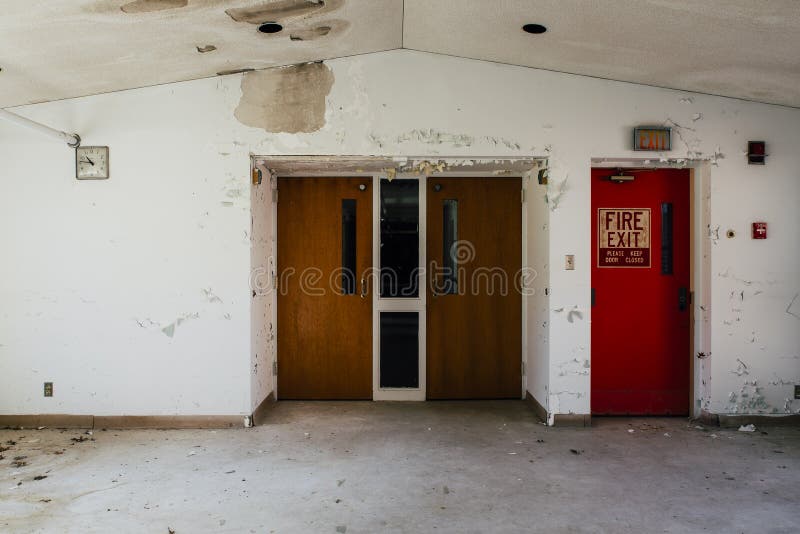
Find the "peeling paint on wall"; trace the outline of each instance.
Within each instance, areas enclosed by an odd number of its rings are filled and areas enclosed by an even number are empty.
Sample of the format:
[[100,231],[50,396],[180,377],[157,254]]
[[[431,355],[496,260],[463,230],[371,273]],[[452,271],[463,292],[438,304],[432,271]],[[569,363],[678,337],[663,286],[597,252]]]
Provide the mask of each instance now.
[[[392,143],[401,144],[412,142],[434,145],[449,145],[457,148],[464,147],[470,147],[477,144],[484,144],[497,147],[502,146],[514,150],[521,150],[521,145],[517,142],[506,138],[493,136],[475,136],[467,134],[460,134],[437,130],[432,128],[426,129],[413,129],[398,136],[392,140]],[[388,143],[375,134],[370,135],[372,141],[380,147]]]
[[243,124],[275,133],[309,133],[321,129],[325,124],[326,99],[334,83],[334,75],[325,63],[309,63],[294,66],[258,71],[243,75],[241,84],[242,96],[234,116]]
[[183,324],[187,320],[199,318],[199,313],[188,313],[190,314],[185,314],[179,317],[173,322],[161,328],[162,333],[171,338],[174,337],[177,328]]
[[123,12],[131,14],[142,13],[146,13],[186,7],[188,4],[188,0],[135,0],[121,6],[120,8]]

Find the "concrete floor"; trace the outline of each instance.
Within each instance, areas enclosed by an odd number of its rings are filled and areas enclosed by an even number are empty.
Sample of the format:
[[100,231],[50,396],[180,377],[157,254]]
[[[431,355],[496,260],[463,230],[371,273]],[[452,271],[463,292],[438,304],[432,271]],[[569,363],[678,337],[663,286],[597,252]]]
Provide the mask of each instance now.
[[[158,533],[237,532],[360,533],[393,532],[590,532],[633,533],[680,532],[771,533],[800,531],[800,428],[764,428],[754,433],[698,426],[683,419],[600,419],[592,429],[549,428],[539,424],[524,402],[362,403],[278,403],[263,427],[230,430],[120,431],[26,430],[0,430],[4,459],[0,461],[0,532],[153,532]],[[12,466],[15,457],[21,456],[28,465]]]

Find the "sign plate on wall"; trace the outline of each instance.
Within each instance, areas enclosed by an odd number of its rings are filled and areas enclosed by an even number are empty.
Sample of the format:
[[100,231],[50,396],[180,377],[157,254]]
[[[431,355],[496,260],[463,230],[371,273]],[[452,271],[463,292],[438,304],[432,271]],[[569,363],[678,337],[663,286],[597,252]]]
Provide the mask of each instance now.
[[598,267],[616,267],[649,268],[651,264],[650,251],[651,221],[649,208],[599,208],[598,213]]
[[634,150],[639,151],[667,151],[671,150],[671,129],[663,127],[638,127],[634,129]]

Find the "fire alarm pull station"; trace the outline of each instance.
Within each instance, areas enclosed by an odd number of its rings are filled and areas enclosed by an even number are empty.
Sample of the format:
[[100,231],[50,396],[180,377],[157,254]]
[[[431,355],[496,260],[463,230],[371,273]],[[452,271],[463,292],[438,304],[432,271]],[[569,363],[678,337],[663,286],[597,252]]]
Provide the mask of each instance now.
[[752,225],[752,239],[767,239],[767,222],[754,222]]

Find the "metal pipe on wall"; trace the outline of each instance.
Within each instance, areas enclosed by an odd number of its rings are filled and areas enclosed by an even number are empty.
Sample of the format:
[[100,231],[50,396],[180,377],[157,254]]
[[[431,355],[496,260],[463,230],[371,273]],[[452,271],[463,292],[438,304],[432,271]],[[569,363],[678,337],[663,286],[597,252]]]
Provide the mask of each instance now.
[[81,139],[78,134],[71,134],[52,128],[11,112],[4,109],[0,109],[0,119],[4,119],[15,124],[26,127],[39,132],[52,138],[60,140],[66,143],[69,147],[76,148],[80,146]]

